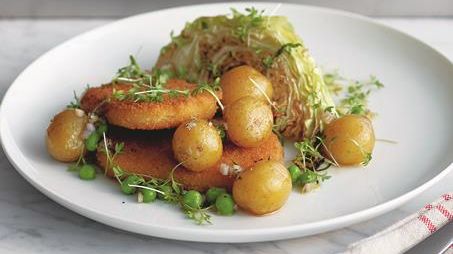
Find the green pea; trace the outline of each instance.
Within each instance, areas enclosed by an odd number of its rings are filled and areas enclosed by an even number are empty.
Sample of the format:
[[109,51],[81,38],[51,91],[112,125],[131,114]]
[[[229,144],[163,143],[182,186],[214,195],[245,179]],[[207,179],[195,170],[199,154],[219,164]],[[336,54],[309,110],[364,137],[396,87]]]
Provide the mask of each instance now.
[[288,169],[289,173],[293,183],[294,183],[298,180],[302,173],[299,167],[295,165],[291,165]]
[[140,192],[142,193],[143,197],[143,202],[146,203],[154,202],[156,198],[157,194],[155,191],[147,189],[141,189]]
[[223,188],[222,188],[212,187],[214,188],[210,188],[206,193],[206,200],[208,204],[214,204],[217,198],[220,194],[226,193],[226,190]]
[[97,127],[96,131],[99,135],[103,135],[102,134],[107,132],[108,128],[107,124],[106,123],[102,123]]
[[136,191],[136,187],[130,186],[128,185],[136,185],[141,183],[142,182],[142,178],[136,175],[130,175],[122,182],[121,186],[121,190],[124,194],[129,195],[134,194]]
[[200,208],[202,204],[203,200],[203,196],[197,191],[194,190],[190,190],[184,194],[183,199],[184,204],[192,208]]
[[220,215],[232,215],[234,212],[234,202],[231,196],[232,195],[226,194],[228,193],[223,193],[217,197],[215,204],[217,211]]
[[92,165],[86,164],[81,167],[80,166],[79,174],[79,178],[85,180],[91,180],[95,179],[96,175],[96,170],[94,166]]
[[[172,187],[169,185],[163,185],[159,187],[159,190],[167,194],[171,194],[173,191]],[[165,195],[161,193],[157,193],[157,198],[161,200],[167,200],[167,199],[166,195]]]
[[300,176],[298,180],[298,182],[302,184],[313,183],[317,181],[317,179],[318,175],[312,171],[306,170]]
[[98,143],[100,140],[100,135],[96,132],[92,132],[87,138],[85,141],[85,146],[88,151],[95,151],[97,148]]

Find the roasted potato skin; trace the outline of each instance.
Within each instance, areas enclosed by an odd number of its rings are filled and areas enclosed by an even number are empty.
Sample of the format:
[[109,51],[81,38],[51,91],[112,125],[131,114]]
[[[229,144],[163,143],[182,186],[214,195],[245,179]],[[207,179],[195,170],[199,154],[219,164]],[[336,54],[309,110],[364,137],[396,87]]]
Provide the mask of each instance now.
[[84,140],[82,136],[88,121],[88,117],[84,112],[79,109],[67,109],[55,115],[47,129],[46,143],[49,154],[56,160],[64,162],[70,162],[75,161],[84,153]]
[[251,96],[261,100],[268,101],[268,99],[272,99],[273,93],[272,83],[271,83],[268,78],[252,67],[247,65],[243,65],[232,69],[222,75],[221,80],[221,84],[223,95],[222,101],[225,105],[229,105],[241,98],[247,96]]
[[203,171],[212,167],[218,163],[222,157],[223,147],[222,141],[218,131],[213,125],[213,124],[205,120],[197,119],[193,119],[179,126],[173,135],[172,146],[175,158],[188,169],[196,172]]
[[371,122],[368,117],[357,115],[346,115],[337,119],[336,119],[327,125],[324,131],[325,141],[326,148],[324,152],[326,156],[332,158],[341,166],[357,165],[365,161],[367,154],[371,154],[373,150],[375,142],[375,137],[373,127]]
[[249,148],[258,146],[272,134],[273,120],[273,116],[271,108],[265,101],[255,99],[254,97],[246,96],[236,101],[231,105],[226,107],[224,117],[227,124],[227,131],[229,139],[238,146]]
[[237,205],[244,210],[256,215],[262,215],[271,213],[281,208],[286,202],[292,189],[292,185],[291,178],[286,168],[279,162],[269,160],[259,162],[249,169],[244,171],[238,176],[233,185],[233,197]]

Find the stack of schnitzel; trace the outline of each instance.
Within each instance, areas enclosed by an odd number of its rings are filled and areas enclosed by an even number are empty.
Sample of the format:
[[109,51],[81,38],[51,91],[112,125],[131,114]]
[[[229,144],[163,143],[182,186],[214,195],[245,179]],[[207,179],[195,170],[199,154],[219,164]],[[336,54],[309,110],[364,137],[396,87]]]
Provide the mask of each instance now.
[[[124,142],[124,151],[115,157],[115,164],[129,173],[164,179],[168,177],[172,169],[178,164],[173,155],[171,144],[174,128],[193,118],[210,120],[214,118],[218,109],[215,97],[206,91],[194,95],[173,97],[164,95],[163,100],[159,102],[142,102],[109,100],[115,90],[130,90],[131,84],[110,84],[99,87],[89,88],[81,99],[81,108],[88,113],[96,109],[98,114],[102,115],[112,125],[106,135],[109,140],[114,143]],[[283,161],[283,148],[275,134],[271,134],[269,138],[258,147],[250,148],[240,147],[227,140],[224,141],[223,155],[219,163],[210,169],[199,172],[195,172],[180,166],[174,172],[175,179],[189,189],[204,191],[212,187],[223,187],[231,190],[234,180],[234,176],[221,174],[220,167],[237,165],[241,168],[248,169],[260,160],[270,160]],[[165,86],[168,89],[184,89],[193,90],[197,86],[182,80],[170,79]],[[104,169],[107,165],[107,158],[104,152],[98,151],[96,155],[98,164]],[[114,177],[112,170],[108,168],[108,175]],[[217,92],[217,96],[221,99],[221,92]]]

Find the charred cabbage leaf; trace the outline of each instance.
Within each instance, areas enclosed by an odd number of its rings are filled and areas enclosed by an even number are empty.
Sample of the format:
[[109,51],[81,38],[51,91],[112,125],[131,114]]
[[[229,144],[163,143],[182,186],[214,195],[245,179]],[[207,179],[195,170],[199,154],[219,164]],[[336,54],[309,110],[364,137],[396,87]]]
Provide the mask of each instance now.
[[234,9],[232,15],[224,15],[209,17],[201,17],[186,25],[179,35],[173,36],[171,42],[162,49],[155,68],[172,71],[194,82],[210,82],[223,73],[234,67],[246,64],[256,68],[270,79],[273,85],[274,93],[276,123],[275,130],[291,140],[301,140],[305,138],[311,138],[322,129],[325,122],[330,116],[334,103],[324,82],[322,75],[301,39],[297,36],[292,26],[284,16],[265,16],[254,8],[249,8],[244,15]]

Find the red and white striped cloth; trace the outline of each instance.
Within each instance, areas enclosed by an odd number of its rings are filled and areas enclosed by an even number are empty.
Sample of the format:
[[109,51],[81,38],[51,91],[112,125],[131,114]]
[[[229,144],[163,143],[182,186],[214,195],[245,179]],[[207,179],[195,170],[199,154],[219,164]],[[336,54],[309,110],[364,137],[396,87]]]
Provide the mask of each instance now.
[[[394,253],[401,253],[409,249],[429,236],[448,223],[453,220],[453,193],[444,194],[444,195],[433,203],[427,205],[419,211],[407,217],[393,225],[372,236],[349,245],[347,251],[343,254],[353,254]],[[450,245],[449,252],[452,248]]]

